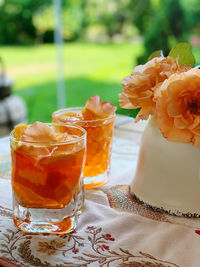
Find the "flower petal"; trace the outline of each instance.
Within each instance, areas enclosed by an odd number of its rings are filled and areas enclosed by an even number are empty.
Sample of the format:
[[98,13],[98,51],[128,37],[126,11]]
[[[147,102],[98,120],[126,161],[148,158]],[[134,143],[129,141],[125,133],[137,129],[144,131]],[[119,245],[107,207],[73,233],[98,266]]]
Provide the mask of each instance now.
[[173,117],[181,115],[183,110],[183,103],[180,101],[175,104],[173,100],[170,102],[169,103],[167,107],[167,112],[170,117]]
[[149,116],[150,115],[152,114],[152,110],[150,106],[148,106],[141,108],[141,109],[137,115],[135,119],[135,122],[138,122],[140,120],[147,120]]
[[107,101],[108,102],[102,102],[100,96],[96,95],[90,97],[86,103],[85,107],[82,111],[83,118],[86,120],[88,119],[88,120],[100,118],[104,118],[109,116],[110,115],[114,115],[115,112],[117,108],[111,103]]
[[22,136],[22,141],[34,142],[38,142],[42,143],[47,142],[54,142],[56,141],[56,137],[55,133],[52,128],[51,128],[47,125],[44,123],[38,122],[38,121],[34,123],[31,126],[24,130],[24,132]]
[[129,98],[125,93],[120,93],[119,96],[119,105],[121,108],[128,109],[135,109],[135,107],[130,100],[130,96]]

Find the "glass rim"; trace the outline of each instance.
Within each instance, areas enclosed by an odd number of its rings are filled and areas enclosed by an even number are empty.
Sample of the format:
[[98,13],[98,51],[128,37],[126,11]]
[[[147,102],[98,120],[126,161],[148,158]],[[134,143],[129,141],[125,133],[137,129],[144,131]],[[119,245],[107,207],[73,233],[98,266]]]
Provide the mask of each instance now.
[[[46,125],[59,126],[71,128],[75,128],[81,131],[82,131],[83,134],[82,135],[77,137],[76,139],[63,141],[57,142],[50,142],[30,141],[24,141],[20,139],[14,137],[14,133],[15,129],[13,129],[10,133],[9,137],[10,141],[21,142],[21,143],[32,144],[40,144],[42,146],[47,146],[60,145],[67,144],[76,143],[85,139],[85,141],[87,136],[87,132],[83,127],[76,125],[70,124],[58,123],[49,122],[51,123],[45,123]],[[28,124],[26,125],[30,126],[33,124]]]
[[[107,120],[110,120],[116,117],[116,113],[112,114],[109,115],[109,116],[105,118],[101,118],[90,120],[79,120],[76,122],[86,123],[90,123],[99,122]],[[55,111],[52,113],[52,118],[57,118],[55,117],[57,116],[53,117],[54,113],[55,114],[58,112],[63,112],[67,110],[74,109],[80,110],[80,111],[84,109],[84,107],[78,107],[74,106],[76,107],[71,107],[59,109]],[[67,123],[66,121],[66,123],[62,121],[62,123],[68,124]]]

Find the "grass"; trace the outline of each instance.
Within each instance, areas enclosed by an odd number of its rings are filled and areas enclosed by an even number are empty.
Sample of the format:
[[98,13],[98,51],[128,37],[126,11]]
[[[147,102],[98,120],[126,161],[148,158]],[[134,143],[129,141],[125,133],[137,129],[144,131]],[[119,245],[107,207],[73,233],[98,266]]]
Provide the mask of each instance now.
[[[122,78],[130,73],[136,64],[136,59],[143,51],[142,45],[129,43],[119,44],[103,44],[81,43],[66,43],[64,49],[65,74],[66,96],[66,103],[68,107],[77,106],[83,106],[88,98],[95,94],[100,95],[103,101],[109,101],[118,107],[117,112],[131,115],[135,115],[136,111],[120,109],[118,105],[118,93],[121,92],[121,82]],[[13,88],[13,92],[22,96],[27,103],[29,115],[29,122],[31,123],[37,120],[46,122],[51,121],[51,113],[57,109],[56,90],[56,57],[54,45],[37,45],[33,46],[22,46],[0,47],[0,55],[6,63],[7,69],[7,73],[12,76],[15,82]],[[193,50],[198,65],[200,62],[200,51],[197,48]]]
[[[126,44],[102,44],[80,43],[66,43],[64,49],[65,74],[66,96],[66,103],[68,107],[75,106],[83,106],[88,98],[95,94],[100,95],[103,101],[109,101],[118,106],[118,93],[121,92],[121,81],[124,76],[128,75],[136,64],[136,59],[142,52],[142,46],[138,44],[124,43]],[[29,122],[31,123],[36,120],[47,122],[51,120],[51,113],[57,109],[56,92],[56,58],[54,45],[36,45],[38,46],[17,47],[19,46],[5,47],[0,47],[0,55],[6,63],[7,69],[7,73],[12,76],[15,82],[13,88],[13,92],[22,96],[25,100],[29,109]],[[123,113],[124,111],[118,107],[118,112]]]

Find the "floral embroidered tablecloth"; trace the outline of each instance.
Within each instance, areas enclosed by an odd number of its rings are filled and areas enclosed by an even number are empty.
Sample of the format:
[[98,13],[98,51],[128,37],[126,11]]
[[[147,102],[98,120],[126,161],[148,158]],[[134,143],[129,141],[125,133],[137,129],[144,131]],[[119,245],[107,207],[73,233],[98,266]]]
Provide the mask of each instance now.
[[22,233],[14,225],[12,219],[12,200],[10,179],[10,158],[9,154],[5,154],[6,148],[9,152],[8,143],[8,139],[3,140],[0,144],[0,148],[5,148],[4,154],[0,152],[0,266],[52,266],[59,267],[63,266],[78,267],[93,267],[98,266],[121,267],[125,266],[130,267],[150,266],[171,267],[175,266],[192,267],[196,267],[200,266],[200,219],[189,219],[172,216],[156,212],[140,204],[129,193],[129,185],[134,175],[139,147],[138,143],[126,139],[114,138],[111,173],[109,182],[100,188],[86,191],[86,198],[84,210],[79,220],[77,230],[70,234],[60,235],[34,235]]

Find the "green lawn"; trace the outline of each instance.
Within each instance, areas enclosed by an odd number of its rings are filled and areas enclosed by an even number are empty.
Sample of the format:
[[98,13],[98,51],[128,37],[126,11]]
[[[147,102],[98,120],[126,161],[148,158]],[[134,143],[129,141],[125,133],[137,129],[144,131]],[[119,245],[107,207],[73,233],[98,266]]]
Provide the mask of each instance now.
[[[68,107],[73,106],[83,106],[88,98],[95,94],[100,95],[103,101],[109,101],[118,106],[118,93],[121,92],[121,81],[124,76],[129,74],[136,63],[136,58],[142,51],[142,46],[138,44],[102,44],[80,43],[66,43],[64,49],[65,71],[66,93],[66,102]],[[36,45],[38,46],[18,47],[0,47],[0,55],[6,63],[7,69],[7,73],[13,77],[15,82],[13,90],[16,94],[23,96],[26,101],[29,108],[29,121],[30,123],[36,120],[45,121],[50,121],[52,112],[57,109],[56,94],[56,64],[55,49],[54,45]],[[124,111],[118,108],[118,112],[122,113]]]
[[[137,56],[141,54],[143,49],[142,45],[129,43],[121,44],[103,44],[81,43],[66,43],[64,50],[65,71],[66,93],[66,102],[68,107],[75,106],[83,106],[88,98],[95,94],[100,95],[103,101],[109,101],[118,106],[118,93],[121,92],[121,82],[122,78],[130,73],[135,65]],[[23,96],[29,109],[29,122],[31,123],[36,120],[47,122],[51,120],[51,113],[57,109],[56,92],[56,62],[55,49],[54,45],[37,45],[33,46],[22,46],[0,47],[0,55],[5,61],[7,68],[7,73],[13,77],[15,82],[13,89],[14,93]],[[193,52],[197,61],[196,64],[200,63],[200,51],[194,48]],[[127,111],[118,107],[117,113],[135,114],[136,111]]]

